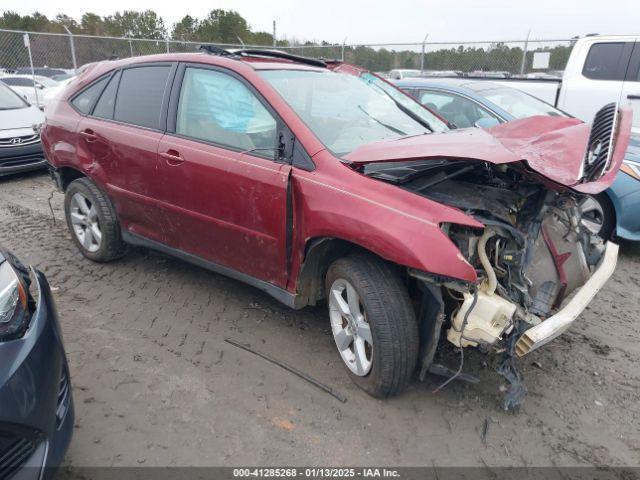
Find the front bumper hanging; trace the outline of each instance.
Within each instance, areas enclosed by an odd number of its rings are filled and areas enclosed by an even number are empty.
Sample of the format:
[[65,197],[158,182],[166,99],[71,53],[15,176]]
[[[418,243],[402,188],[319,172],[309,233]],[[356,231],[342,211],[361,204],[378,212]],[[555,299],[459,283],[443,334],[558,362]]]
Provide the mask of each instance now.
[[565,306],[555,314],[537,325],[527,330],[518,340],[514,350],[519,358],[542,346],[565,332],[582,312],[614,272],[618,258],[619,246],[613,242],[609,241],[598,267],[587,281],[577,292]]

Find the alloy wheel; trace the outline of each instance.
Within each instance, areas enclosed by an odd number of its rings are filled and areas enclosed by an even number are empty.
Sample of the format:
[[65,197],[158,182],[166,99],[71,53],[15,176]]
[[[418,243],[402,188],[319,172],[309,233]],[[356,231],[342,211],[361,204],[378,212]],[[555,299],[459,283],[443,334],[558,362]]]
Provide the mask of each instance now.
[[581,215],[581,224],[590,232],[594,234],[600,233],[604,223],[604,211],[602,206],[598,200],[592,197],[587,197],[580,203]]
[[100,247],[102,239],[102,233],[100,227],[97,210],[90,200],[79,192],[73,195],[70,202],[70,218],[74,233],[80,244],[89,252],[96,252]]
[[330,288],[329,309],[331,325],[335,342],[341,356],[346,365],[355,375],[364,376],[370,372],[372,365],[373,343],[370,325],[367,321],[360,298],[354,287],[347,280],[339,278],[334,281]]

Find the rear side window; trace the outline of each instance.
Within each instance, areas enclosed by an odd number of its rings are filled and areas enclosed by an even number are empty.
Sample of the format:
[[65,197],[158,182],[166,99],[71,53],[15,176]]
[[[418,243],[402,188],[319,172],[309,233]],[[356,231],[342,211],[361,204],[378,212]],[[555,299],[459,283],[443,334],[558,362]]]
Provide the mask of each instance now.
[[591,46],[587,56],[583,70],[583,75],[589,79],[598,80],[623,80],[626,68],[627,56],[625,53],[625,42],[612,42],[610,43],[596,43]]
[[121,73],[117,72],[111,79],[100,97],[93,111],[93,116],[107,119],[111,119],[113,118],[116,95],[117,88]]
[[160,128],[160,117],[163,98],[170,70],[169,65],[130,68],[122,72],[115,105],[114,118],[115,120],[140,126],[156,129]]
[[84,90],[71,101],[72,105],[79,111],[84,114],[88,114],[92,107],[96,99],[99,95],[107,82],[108,76],[99,80]]

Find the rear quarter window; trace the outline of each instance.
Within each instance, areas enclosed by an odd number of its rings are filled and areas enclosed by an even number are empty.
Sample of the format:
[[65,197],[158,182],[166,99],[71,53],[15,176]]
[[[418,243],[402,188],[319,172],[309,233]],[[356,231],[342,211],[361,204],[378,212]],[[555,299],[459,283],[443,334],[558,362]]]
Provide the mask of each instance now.
[[155,66],[136,67],[123,70],[121,76],[115,104],[114,120],[144,127],[156,129],[160,129],[160,116],[164,94],[171,66],[167,65],[153,65]]
[[108,75],[95,82],[87,88],[86,88],[78,94],[71,100],[71,104],[80,112],[85,115],[89,113],[93,105],[105,86],[109,78]]

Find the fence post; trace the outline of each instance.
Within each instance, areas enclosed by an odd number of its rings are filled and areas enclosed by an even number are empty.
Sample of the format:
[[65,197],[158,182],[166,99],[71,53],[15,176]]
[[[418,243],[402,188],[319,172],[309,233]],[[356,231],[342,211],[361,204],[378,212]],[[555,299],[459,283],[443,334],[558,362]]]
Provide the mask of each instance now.
[[39,109],[40,105],[38,95],[38,90],[36,84],[34,67],[32,53],[30,43],[30,37],[28,33],[23,33],[23,40],[24,44],[28,51],[29,58],[33,84],[34,91],[36,103],[36,105]]
[[273,46],[274,50],[277,46],[276,33],[276,22],[277,21],[273,20],[273,33],[272,37],[273,41]]
[[169,41],[168,37],[164,40],[166,40],[166,53],[170,53]]
[[427,33],[424,38],[422,44],[421,55],[420,68],[420,72],[422,76],[424,69],[425,52],[426,42],[428,38],[429,34]]
[[527,53],[528,47],[528,43],[531,31],[531,29],[529,29],[524,45],[523,55],[521,64],[520,73],[522,76],[524,73],[524,69],[525,71]]
[[132,57],[134,56],[133,49],[132,41],[133,40],[129,39],[130,52],[130,56]]
[[63,27],[69,36],[70,46],[71,50],[72,62],[74,70],[74,73],[77,72],[77,62],[75,50],[74,40],[72,32],[68,29],[66,25],[63,25]]

